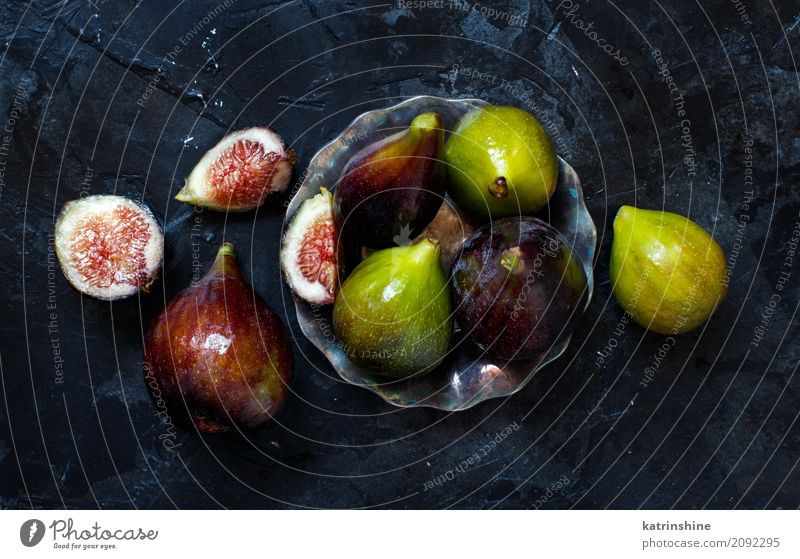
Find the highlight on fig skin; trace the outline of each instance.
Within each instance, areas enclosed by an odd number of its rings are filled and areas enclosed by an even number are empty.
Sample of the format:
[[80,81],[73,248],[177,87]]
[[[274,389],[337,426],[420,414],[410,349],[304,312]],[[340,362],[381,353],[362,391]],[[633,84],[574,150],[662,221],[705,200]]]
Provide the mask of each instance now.
[[333,202],[333,195],[323,188],[319,194],[303,202],[296,211],[287,228],[281,246],[280,263],[285,278],[289,286],[296,295],[309,303],[325,305],[333,303],[336,293],[338,277],[338,262],[336,254],[337,234],[332,212]]
[[72,286],[82,293],[101,300],[116,300],[131,296],[141,289],[146,291],[156,278],[163,259],[164,249],[164,237],[161,228],[150,210],[145,206],[125,197],[113,195],[95,195],[68,202],[62,210],[55,225],[55,250],[64,275]]
[[176,200],[218,211],[242,212],[254,209],[262,205],[269,195],[286,191],[296,159],[293,150],[286,148],[280,136],[269,127],[254,127],[233,132],[227,135],[201,158],[185,181],[184,188],[175,196]]

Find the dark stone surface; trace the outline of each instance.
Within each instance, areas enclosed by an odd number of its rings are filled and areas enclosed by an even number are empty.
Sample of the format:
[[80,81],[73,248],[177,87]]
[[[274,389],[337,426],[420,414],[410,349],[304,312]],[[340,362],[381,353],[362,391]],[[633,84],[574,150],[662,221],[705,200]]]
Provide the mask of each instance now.
[[[44,0],[6,3],[0,13],[0,103],[7,136],[0,207],[2,396],[0,408],[0,507],[453,507],[796,508],[800,503],[797,311],[800,255],[786,262],[800,217],[797,54],[799,1],[745,2],[740,13],[733,2],[585,2],[572,12],[568,2],[510,2],[503,8],[515,18],[480,13],[480,5],[416,8],[345,1],[266,2],[237,0],[213,14],[218,0],[190,2]],[[550,121],[559,151],[580,174],[599,233],[595,298],[568,353],[512,398],[488,402],[463,413],[394,409],[368,392],[336,381],[324,359],[301,335],[276,263],[284,199],[242,216],[201,212],[171,199],[200,155],[229,129],[264,123],[276,128],[299,154],[298,175],[316,150],[360,113],[417,94],[482,97],[493,102],[525,106],[528,97]],[[207,437],[178,430],[176,453],[165,450],[162,439],[171,436],[148,397],[141,373],[142,331],[166,300],[190,282],[193,241],[205,268],[222,239],[233,241],[257,290],[277,310],[295,335],[296,390],[277,420],[248,434]],[[619,332],[622,311],[611,296],[607,270],[613,214],[623,203],[682,212],[712,232],[731,259],[731,290],[719,313],[702,329],[680,337],[660,363],[655,358],[665,339],[629,323]],[[144,196],[166,227],[166,273],[149,294],[112,304],[81,297],[69,287],[48,251],[56,212],[83,191]],[[463,473],[455,468],[511,425],[510,435]],[[672,96],[652,51],[658,48],[679,92]],[[615,45],[626,64],[603,51],[593,38]],[[751,343],[766,312],[769,320],[761,343]],[[692,145],[682,146],[682,120],[686,118]],[[646,368],[659,364],[652,381],[642,386]],[[684,98],[686,115],[679,117],[673,97]],[[470,78],[455,64],[484,73]],[[615,344],[599,367],[598,353]],[[172,64],[163,58],[180,45]],[[691,148],[696,167],[683,161]],[[441,475],[450,480],[425,488]]]

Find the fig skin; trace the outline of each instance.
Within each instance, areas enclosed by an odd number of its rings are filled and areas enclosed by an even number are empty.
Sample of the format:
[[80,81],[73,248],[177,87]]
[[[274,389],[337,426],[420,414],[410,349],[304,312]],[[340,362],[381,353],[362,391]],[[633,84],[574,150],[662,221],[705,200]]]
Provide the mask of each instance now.
[[522,109],[508,106],[485,106],[471,111],[462,117],[449,137],[444,148],[444,157],[447,164],[448,192],[460,207],[480,224],[502,217],[535,214],[547,204],[555,189],[558,179],[558,160],[552,141],[545,129],[532,114]]
[[334,218],[344,243],[354,243],[378,249],[397,245],[416,237],[434,218],[444,199],[446,184],[446,170],[441,158],[444,142],[444,131],[441,117],[436,113],[424,113],[415,117],[408,129],[368,146],[356,154],[347,164],[341,180],[334,192]]
[[193,424],[201,431],[212,433],[224,432],[232,428],[252,428],[264,423],[278,412],[287,395],[292,375],[292,355],[284,327],[279,318],[252,289],[241,274],[232,244],[223,243],[213,265],[205,277],[176,296],[153,322],[145,342],[145,379],[154,402],[176,422],[188,426]]
[[612,245],[609,270],[614,295],[620,305],[641,326],[655,332],[667,335],[675,335],[689,332],[706,321],[724,298],[727,292],[725,273],[727,265],[725,255],[718,243],[701,227],[689,219],[674,213],[623,206],[618,211],[613,224],[614,236]]
[[452,334],[451,304],[447,288],[447,279],[440,265],[441,248],[438,242],[425,238],[414,245],[390,248],[375,252],[365,259],[342,284],[333,308],[333,326],[340,345],[353,363],[365,370],[386,376],[399,378],[427,373],[446,356]]
[[501,219],[479,228],[465,244],[463,251],[452,267],[451,289],[457,322],[468,337],[480,347],[503,359],[510,360],[532,358],[547,350],[563,336],[571,333],[570,322],[577,317],[586,293],[587,280],[582,267],[554,228],[539,219],[527,217]]

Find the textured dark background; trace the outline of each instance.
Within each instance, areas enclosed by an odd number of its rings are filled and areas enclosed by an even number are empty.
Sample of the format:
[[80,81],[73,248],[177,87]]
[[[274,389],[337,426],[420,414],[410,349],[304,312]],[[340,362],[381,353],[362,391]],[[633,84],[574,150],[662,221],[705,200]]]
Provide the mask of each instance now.
[[[0,224],[2,398],[0,402],[0,507],[455,507],[796,508],[800,503],[797,311],[800,256],[784,265],[800,217],[797,54],[800,1],[744,1],[740,10],[731,0],[583,2],[570,14],[569,2],[490,3],[513,18],[481,13],[480,5],[415,8],[344,1],[234,2],[203,22],[219,1],[46,0],[4,3],[0,11],[0,119],[5,122]],[[480,97],[497,103],[524,105],[505,83],[531,94],[565,142],[559,149],[580,174],[599,235],[595,298],[568,353],[514,396],[453,415],[428,409],[397,410],[364,390],[336,382],[322,357],[301,335],[276,263],[285,197],[243,216],[201,213],[171,199],[198,158],[229,129],[264,123],[275,127],[299,154],[298,177],[315,151],[360,113],[416,94]],[[142,331],[165,301],[191,281],[192,242],[197,242],[204,268],[223,238],[234,242],[257,290],[280,313],[295,336],[296,390],[277,420],[248,434],[207,437],[179,430],[172,453],[161,442],[169,435],[148,397],[141,372]],[[613,214],[621,204],[687,213],[716,237],[731,258],[730,296],[707,326],[677,339],[646,388],[640,384],[665,339],[631,324],[614,333],[623,314],[610,295],[607,267]],[[112,304],[78,296],[47,254],[57,210],[84,191],[143,197],[166,226],[166,273],[149,294]],[[681,146],[682,126],[652,51],[658,48],[686,103],[692,146]],[[448,474],[514,421],[519,427],[477,465]],[[619,48],[628,64],[613,60],[576,23],[595,22],[590,32]],[[488,73],[473,78],[455,70],[454,63]],[[695,176],[682,158],[695,149]],[[605,363],[597,364],[598,353],[616,343]],[[182,49],[172,63],[162,60],[178,44]],[[758,345],[755,330],[764,321],[767,329]],[[453,478],[425,489],[438,475]],[[752,185],[744,169],[752,163]],[[156,88],[144,102],[149,82]]]

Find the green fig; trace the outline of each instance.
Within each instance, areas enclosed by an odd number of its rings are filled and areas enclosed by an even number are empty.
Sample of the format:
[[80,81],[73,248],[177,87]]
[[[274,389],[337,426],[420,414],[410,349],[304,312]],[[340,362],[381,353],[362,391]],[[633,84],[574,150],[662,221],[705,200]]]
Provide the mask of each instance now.
[[673,213],[623,206],[618,212],[613,225],[614,234],[610,262],[610,274],[615,298],[638,324],[655,332],[673,335],[688,332],[706,321],[726,295],[727,285],[725,281],[726,261],[724,253],[716,241],[701,227],[687,218]]
[[506,216],[517,216],[535,213],[545,206],[555,189],[558,178],[558,161],[551,139],[542,125],[528,112],[515,107],[487,106],[473,110],[462,117],[445,144],[444,156],[448,169],[448,192],[461,208],[480,223]]
[[452,332],[451,304],[447,286],[447,279],[440,265],[441,246],[434,240],[425,238],[413,245],[390,248],[374,252],[358,265],[342,285],[334,303],[333,325],[340,344],[353,363],[366,370],[386,376],[403,377],[427,372],[438,364],[447,353]]

